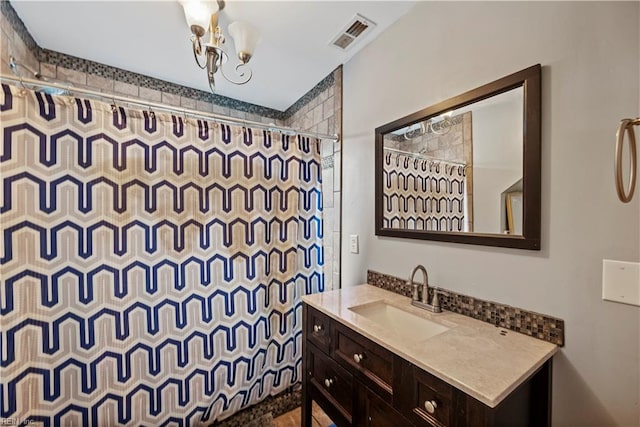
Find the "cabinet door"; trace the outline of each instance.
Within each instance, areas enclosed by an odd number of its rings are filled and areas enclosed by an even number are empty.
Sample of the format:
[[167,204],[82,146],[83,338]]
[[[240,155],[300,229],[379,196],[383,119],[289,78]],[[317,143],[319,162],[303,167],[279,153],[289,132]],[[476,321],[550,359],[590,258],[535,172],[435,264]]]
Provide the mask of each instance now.
[[397,393],[397,406],[401,413],[418,426],[447,427],[458,425],[457,421],[464,418],[464,407],[460,405],[453,387],[430,374],[414,366],[408,362],[403,361],[401,369],[401,378]]
[[366,387],[358,383],[358,401],[358,405],[356,413],[354,417],[354,425],[357,427],[412,427],[414,426],[391,406],[381,398]]

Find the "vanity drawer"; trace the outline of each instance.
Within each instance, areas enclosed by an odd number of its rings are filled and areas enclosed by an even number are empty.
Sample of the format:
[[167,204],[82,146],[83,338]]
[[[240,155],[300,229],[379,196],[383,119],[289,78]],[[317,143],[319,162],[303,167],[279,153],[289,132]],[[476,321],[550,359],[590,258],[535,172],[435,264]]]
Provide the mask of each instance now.
[[350,425],[352,417],[354,385],[353,376],[348,372],[312,345],[307,345],[305,350],[306,352],[306,364],[305,368],[307,372],[309,382],[321,396],[321,400],[326,400]]
[[314,308],[307,306],[307,313],[304,325],[306,332],[307,339],[324,352],[329,353],[330,349],[331,339],[330,329],[331,319]]
[[402,366],[403,385],[399,394],[398,405],[402,413],[418,425],[439,427],[452,425],[456,415],[454,409],[454,391],[453,387],[432,375],[406,362]]
[[390,402],[393,395],[393,362],[394,358],[393,353],[364,337],[336,322],[334,325],[334,354],[333,358],[348,369],[357,371],[365,382],[367,386],[382,393]]

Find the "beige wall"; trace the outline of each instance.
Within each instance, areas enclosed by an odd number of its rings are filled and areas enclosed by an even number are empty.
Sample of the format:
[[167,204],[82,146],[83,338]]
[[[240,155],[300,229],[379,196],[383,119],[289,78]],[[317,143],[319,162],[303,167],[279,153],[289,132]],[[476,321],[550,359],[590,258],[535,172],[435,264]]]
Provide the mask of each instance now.
[[[566,321],[566,344],[555,358],[553,389],[553,421],[556,426],[640,426],[640,308],[602,300],[601,267],[603,258],[640,262],[640,194],[628,205],[620,204],[615,194],[612,164],[615,131],[620,118],[639,115],[640,95],[639,3],[515,2],[421,2],[344,66],[344,96],[343,247],[348,247],[348,235],[360,234],[361,254],[342,253],[342,286],[346,287],[365,282],[367,268],[405,277],[418,262],[427,266],[432,283],[455,291],[560,317]],[[424,107],[537,63],[543,64],[542,111],[542,248],[540,252],[378,237],[374,235],[374,128]]]

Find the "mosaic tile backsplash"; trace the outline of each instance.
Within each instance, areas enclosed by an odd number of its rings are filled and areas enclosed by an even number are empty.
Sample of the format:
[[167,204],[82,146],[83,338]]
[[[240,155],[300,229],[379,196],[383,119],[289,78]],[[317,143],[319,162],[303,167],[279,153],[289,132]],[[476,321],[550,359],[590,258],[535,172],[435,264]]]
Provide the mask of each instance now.
[[[507,329],[547,341],[560,346],[564,346],[564,320],[515,307],[456,293],[439,287],[441,307],[445,310],[457,313]],[[386,274],[368,270],[367,275],[367,283],[404,296],[411,297],[411,289],[406,284],[407,280]],[[429,301],[433,294],[433,289],[429,288]]]

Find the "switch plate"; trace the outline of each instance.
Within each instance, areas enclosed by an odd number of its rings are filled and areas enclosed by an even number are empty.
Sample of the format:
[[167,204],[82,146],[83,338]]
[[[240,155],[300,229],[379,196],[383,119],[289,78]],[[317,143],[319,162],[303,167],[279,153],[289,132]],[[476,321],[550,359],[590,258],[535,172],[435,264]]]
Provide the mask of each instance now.
[[359,240],[358,235],[350,235],[350,252],[356,254],[360,253],[359,252]]
[[603,270],[602,282],[603,286],[602,297],[605,300],[640,306],[640,263],[632,262],[626,262],[603,259]]

